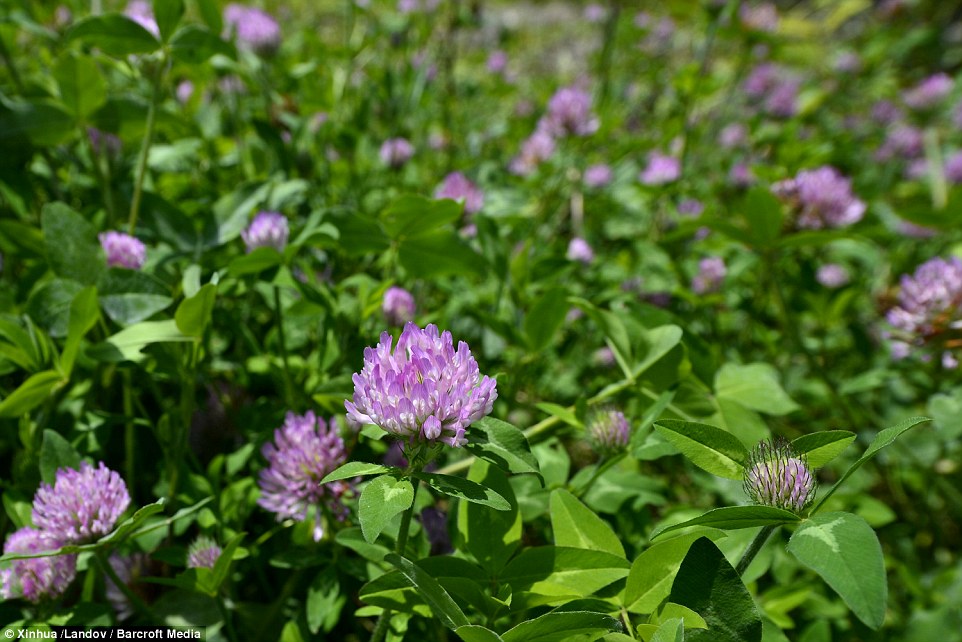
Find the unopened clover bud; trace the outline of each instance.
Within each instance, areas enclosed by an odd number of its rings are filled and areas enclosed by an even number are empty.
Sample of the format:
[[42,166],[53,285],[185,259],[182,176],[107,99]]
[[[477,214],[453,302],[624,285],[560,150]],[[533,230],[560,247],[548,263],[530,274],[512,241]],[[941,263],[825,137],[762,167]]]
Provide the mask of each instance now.
[[797,455],[789,442],[782,439],[777,439],[770,442],[762,441],[752,451],[746,469],[744,489],[755,504],[774,507],[798,513],[805,509],[814,500],[817,482],[803,455]]
[[625,416],[622,412],[614,409],[607,409],[599,412],[593,417],[589,425],[589,435],[597,450],[604,454],[612,454],[625,450],[629,442],[631,430],[630,425]]

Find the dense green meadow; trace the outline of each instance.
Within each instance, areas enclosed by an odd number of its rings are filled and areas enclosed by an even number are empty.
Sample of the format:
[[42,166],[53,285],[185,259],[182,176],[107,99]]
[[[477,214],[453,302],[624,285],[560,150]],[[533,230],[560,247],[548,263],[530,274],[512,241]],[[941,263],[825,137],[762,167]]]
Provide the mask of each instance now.
[[4,637],[102,633],[165,625],[214,641],[715,642],[962,642],[962,84],[962,11],[934,0],[508,2],[489,0],[250,0],[258,6],[211,0],[0,0],[0,624]]

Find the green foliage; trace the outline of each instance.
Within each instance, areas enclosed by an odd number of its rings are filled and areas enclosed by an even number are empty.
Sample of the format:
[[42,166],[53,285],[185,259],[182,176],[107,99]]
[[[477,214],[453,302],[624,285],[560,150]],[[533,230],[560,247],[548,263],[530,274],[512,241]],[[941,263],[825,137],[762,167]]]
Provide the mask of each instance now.
[[655,423],[656,430],[696,465],[706,471],[725,478],[740,480],[744,477],[744,467],[747,462],[749,454],[744,445],[733,435],[713,426],[691,422],[672,420],[661,420]]
[[799,561],[819,574],[842,598],[859,619],[873,629],[880,629],[885,618],[887,594],[887,583],[882,551],[874,531],[863,519],[850,513],[838,512],[829,512],[815,515],[801,523],[790,539],[787,548]]
[[412,483],[406,479],[398,479],[388,475],[382,475],[369,482],[362,491],[358,501],[358,517],[364,538],[369,543],[373,543],[379,535],[398,514],[410,508],[414,499],[414,489]]
[[750,594],[725,557],[708,538],[700,538],[692,544],[676,575],[668,601],[688,607],[700,615],[707,625],[707,629],[686,631],[685,640],[699,640],[757,642],[762,639],[762,621]]

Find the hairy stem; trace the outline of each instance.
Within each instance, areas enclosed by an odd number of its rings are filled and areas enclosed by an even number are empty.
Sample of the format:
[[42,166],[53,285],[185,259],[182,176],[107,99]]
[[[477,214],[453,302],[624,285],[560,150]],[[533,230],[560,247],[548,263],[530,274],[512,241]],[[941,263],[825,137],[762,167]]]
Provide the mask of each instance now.
[[777,525],[770,525],[762,528],[746,549],[735,570],[739,577],[743,575],[753,560],[772,534],[777,529]]
[[139,214],[149,151],[153,138],[156,121],[156,114],[161,91],[162,81],[166,71],[167,63],[166,56],[160,60],[160,66],[154,73],[151,98],[148,108],[145,131],[136,167],[134,189],[131,204],[128,223],[128,234],[134,234]]
[[[415,508],[416,500],[420,484],[419,480],[412,478],[414,492],[411,505],[402,515],[402,519],[395,548],[395,552],[403,557],[409,534],[410,526]],[[391,609],[384,609],[378,619],[375,628],[369,642],[381,642],[387,631],[392,613]]]
[[151,620],[153,620],[150,610],[143,601],[118,574],[109,561],[106,554],[102,548],[95,551],[94,556],[105,575],[125,596],[136,611],[141,615]]

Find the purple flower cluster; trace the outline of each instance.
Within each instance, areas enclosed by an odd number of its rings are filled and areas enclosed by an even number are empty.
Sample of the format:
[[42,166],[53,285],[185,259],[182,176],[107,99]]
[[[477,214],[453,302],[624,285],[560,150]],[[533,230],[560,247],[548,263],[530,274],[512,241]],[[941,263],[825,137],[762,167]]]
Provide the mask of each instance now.
[[462,202],[464,206],[464,212],[469,215],[475,214],[482,209],[484,201],[484,193],[461,172],[452,172],[447,175],[442,183],[435,192],[435,197],[439,199],[451,199]]
[[630,425],[625,416],[622,412],[614,409],[607,409],[596,413],[590,422],[588,429],[591,440],[597,450],[603,454],[613,454],[624,450],[629,443],[631,431]]
[[190,546],[188,550],[187,564],[187,568],[209,568],[213,569],[222,553],[222,549],[218,546],[214,540],[206,536],[199,536]]
[[849,283],[850,279],[850,275],[848,271],[844,266],[833,263],[828,263],[819,267],[816,274],[816,278],[819,283],[825,287],[831,289],[837,289]]
[[365,348],[363,371],[353,374],[354,388],[353,401],[345,402],[349,421],[356,425],[372,424],[410,443],[435,443],[440,441],[456,448],[466,444],[465,430],[469,425],[490,413],[497,395],[495,379],[480,375],[478,366],[467,344],[461,340],[455,352],[450,332],[441,333],[433,323],[422,330],[410,322],[405,328],[392,352],[392,336],[383,332],[376,348]]
[[[136,553],[129,555],[115,554],[110,556],[108,562],[113,570],[126,586],[131,586],[137,582],[141,576],[145,575],[148,571],[149,558],[144,553]],[[107,577],[105,583],[105,597],[116,613],[118,621],[126,620],[134,614],[134,607],[122,589],[115,584],[111,578]]]
[[721,257],[708,257],[699,261],[699,271],[693,278],[691,283],[692,291],[700,295],[716,292],[720,289],[725,276],[727,275],[727,267]]
[[597,117],[592,112],[592,98],[586,91],[574,86],[559,88],[549,101],[547,113],[539,124],[539,128],[556,137],[568,135],[584,136],[589,135],[597,131],[599,124]]
[[506,72],[508,63],[508,55],[502,50],[495,50],[490,53],[486,61],[486,67],[489,72],[493,74],[503,74]]
[[152,3],[148,0],[131,0],[127,5],[124,11],[124,15],[137,23],[156,37],[160,38],[160,31],[153,12]]
[[817,482],[803,456],[796,454],[790,443],[784,440],[776,440],[772,442],[760,442],[753,450],[745,468],[744,489],[755,504],[779,508],[797,513],[801,512],[814,501]]
[[146,261],[146,246],[137,238],[122,232],[108,231],[97,235],[106,256],[108,267],[120,267],[135,270],[139,270]]
[[522,176],[530,175],[538,166],[542,162],[551,157],[554,153],[556,146],[554,138],[546,131],[541,129],[537,130],[523,142],[519,155],[512,160],[509,168],[512,173]]
[[905,104],[913,110],[926,110],[937,106],[951,93],[954,84],[951,78],[944,73],[937,73],[928,77],[912,88],[904,92],[902,97]]
[[258,484],[262,493],[257,502],[260,506],[276,514],[279,522],[286,519],[305,521],[314,514],[313,539],[318,542],[323,535],[324,521],[318,513],[322,505],[338,518],[343,519],[348,514],[341,498],[351,489],[350,483],[340,481],[321,485],[319,481],[346,461],[344,443],[333,422],[329,424],[309,410],[303,417],[290,412],[286,415],[284,425],[274,431],[274,442],[263,445],[262,454],[270,465],[260,472]]
[[797,112],[797,98],[800,84],[798,80],[790,75],[782,68],[772,63],[762,63],[752,70],[742,86],[747,97],[751,98],[753,102],[761,102],[764,111],[770,115],[782,118],[792,117]]
[[235,34],[239,44],[261,55],[268,55],[274,53],[279,48],[281,41],[280,27],[273,17],[260,9],[239,4],[231,3],[226,6],[223,13],[225,26],[228,35]]
[[923,151],[924,143],[924,137],[922,131],[910,125],[900,123],[888,128],[884,142],[875,152],[875,159],[885,161],[895,158],[903,160],[910,160],[920,157]]
[[79,470],[62,468],[57,471],[54,486],[42,482],[33,500],[32,520],[35,526],[66,543],[77,544],[88,543],[111,532],[120,516],[129,506],[130,498],[126,485],[118,473],[107,468],[101,461],[96,469],[86,462],[82,462]]
[[410,142],[404,138],[397,137],[386,140],[382,143],[379,152],[379,157],[384,164],[392,168],[401,168],[413,155],[414,149]]
[[109,157],[114,157],[118,155],[122,148],[122,142],[119,137],[115,134],[98,129],[94,127],[88,127],[87,132],[90,143],[95,154],[105,154]]
[[611,168],[606,164],[596,164],[586,168],[583,177],[585,185],[589,188],[600,188],[609,184],[613,178],[613,173]]
[[639,180],[646,185],[660,185],[669,183],[678,179],[681,174],[681,164],[678,158],[656,152],[649,154],[647,166],[639,175]]
[[405,289],[397,286],[391,286],[384,294],[382,306],[382,311],[389,324],[395,326],[401,326],[413,320],[416,313],[416,304],[413,295]]
[[957,332],[962,322],[962,260],[954,256],[948,260],[937,257],[920,265],[912,276],[902,275],[897,306],[889,310],[886,316],[888,323],[896,330],[890,335],[894,338],[892,351],[897,355],[907,355],[912,346],[919,347],[935,343],[945,346],[948,332]]
[[764,2],[759,4],[743,3],[739,8],[739,20],[743,27],[751,31],[755,31],[769,33],[776,31],[778,24],[778,14],[776,6],[772,3],[768,2]]
[[843,176],[834,167],[824,166],[816,169],[800,171],[795,178],[776,183],[772,188],[774,193],[790,203],[796,208],[798,213],[797,227],[807,229],[836,228],[851,225],[861,220],[866,208],[865,203],[854,196],[851,187],[851,180]]
[[[118,519],[128,506],[130,499],[126,486],[118,474],[106,468],[102,461],[96,469],[83,461],[79,470],[62,468],[57,470],[54,485],[42,483],[34,496],[32,514],[33,527],[23,527],[9,536],[4,544],[4,553],[30,554],[59,549],[64,545],[88,543],[112,531]],[[56,597],[62,594],[76,575],[76,555],[59,555],[11,561],[8,567],[0,571],[0,596],[8,600],[21,596],[32,602],[38,602],[45,597]]]
[[594,251],[584,238],[576,237],[571,239],[568,246],[566,256],[567,260],[580,262],[586,265],[591,264],[595,259]]
[[947,157],[944,164],[944,172],[947,179],[953,183],[962,183],[962,151],[957,151]]
[[251,223],[241,234],[248,253],[258,248],[265,247],[272,247],[282,253],[286,247],[289,236],[289,226],[287,218],[280,213],[263,211],[258,213]]
[[[36,604],[45,597],[57,597],[63,594],[76,575],[76,555],[60,555],[16,560],[11,562],[9,566],[0,571],[0,596],[4,599],[14,599],[20,596]],[[29,527],[24,527],[11,534],[4,544],[3,553],[33,554],[60,548],[64,543],[44,531]]]
[[743,123],[732,123],[725,126],[719,134],[718,141],[721,146],[726,149],[731,149],[739,147],[745,144],[748,139],[748,129]]

